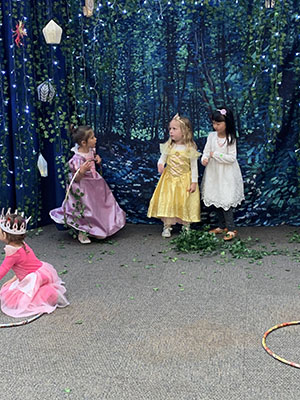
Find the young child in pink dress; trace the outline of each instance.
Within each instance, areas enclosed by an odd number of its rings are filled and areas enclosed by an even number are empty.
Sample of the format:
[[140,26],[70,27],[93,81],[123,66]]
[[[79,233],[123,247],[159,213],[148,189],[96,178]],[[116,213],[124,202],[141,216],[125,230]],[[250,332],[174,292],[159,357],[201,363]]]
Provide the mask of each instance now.
[[70,305],[64,294],[66,290],[62,282],[53,266],[38,259],[32,250],[24,241],[27,225],[30,218],[26,219],[21,215],[16,213],[10,214],[10,208],[5,216],[3,209],[0,218],[0,240],[6,243],[5,249],[5,258],[0,267],[0,280],[12,269],[16,276],[4,283],[0,291],[1,310],[6,314],[13,317],[25,317],[41,313],[51,313],[58,307],[64,307]]
[[106,182],[99,173],[95,170],[95,162],[100,165],[101,159],[94,151],[97,140],[91,127],[87,126],[80,126],[76,128],[71,124],[72,139],[77,144],[71,149],[75,153],[69,162],[69,166],[71,171],[70,178],[70,183],[66,197],[61,207],[55,209],[50,211],[51,218],[58,224],[65,224],[73,228],[78,231],[78,240],[84,244],[92,242],[88,236],[95,237],[99,239],[103,239],[114,234],[124,226],[126,221],[126,217],[125,213],[119,206]]

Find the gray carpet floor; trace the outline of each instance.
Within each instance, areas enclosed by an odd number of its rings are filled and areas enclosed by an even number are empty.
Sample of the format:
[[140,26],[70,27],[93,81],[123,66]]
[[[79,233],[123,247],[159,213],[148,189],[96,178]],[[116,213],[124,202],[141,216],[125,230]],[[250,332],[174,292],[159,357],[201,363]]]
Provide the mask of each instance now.
[[[0,329],[1,349],[0,400],[64,399],[77,400],[173,400],[298,399],[300,391],[300,370],[279,362],[266,353],[260,344],[265,331],[278,323],[300,320],[300,272],[299,243],[289,241],[295,231],[300,234],[299,228],[285,226],[240,228],[240,238],[258,238],[257,247],[265,246],[269,249],[289,249],[289,255],[271,255],[253,263],[246,259],[226,260],[220,255],[178,254],[169,240],[161,238],[161,227],[157,225],[128,225],[108,241],[95,241],[88,245],[81,245],[65,231],[59,231],[52,225],[43,228],[42,232],[31,232],[27,240],[39,258],[52,264],[66,283],[69,306],[21,327]],[[267,339],[268,346],[277,354],[287,359],[300,363],[300,325],[274,331]],[[11,318],[1,314],[0,323],[12,322]]]

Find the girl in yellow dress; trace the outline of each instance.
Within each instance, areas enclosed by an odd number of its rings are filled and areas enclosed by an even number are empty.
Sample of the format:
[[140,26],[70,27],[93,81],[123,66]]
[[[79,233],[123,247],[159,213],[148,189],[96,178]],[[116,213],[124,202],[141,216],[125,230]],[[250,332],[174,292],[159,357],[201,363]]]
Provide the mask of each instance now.
[[200,196],[198,184],[198,170],[197,161],[200,155],[197,150],[197,146],[193,139],[193,135],[191,122],[186,118],[176,114],[169,124],[169,131],[170,139],[165,143],[160,145],[161,156],[158,162],[158,171],[161,176],[151,199],[147,216],[150,217],[160,218],[164,224],[162,236],[167,237],[171,236],[172,225],[177,223],[182,224],[185,229],[190,229],[190,223],[200,221]]

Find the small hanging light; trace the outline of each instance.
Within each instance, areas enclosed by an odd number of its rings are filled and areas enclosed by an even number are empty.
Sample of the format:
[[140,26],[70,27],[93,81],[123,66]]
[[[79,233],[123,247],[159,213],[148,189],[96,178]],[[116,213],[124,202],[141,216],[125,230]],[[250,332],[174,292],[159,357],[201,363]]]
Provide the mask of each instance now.
[[83,12],[84,16],[89,17],[91,17],[93,15],[94,5],[94,0],[85,0],[85,6],[83,8]]
[[53,20],[50,20],[48,24],[44,27],[42,32],[43,32],[44,37],[47,44],[59,44],[61,41],[62,32],[62,28]]
[[265,8],[270,9],[274,8],[275,4],[275,0],[265,0]]

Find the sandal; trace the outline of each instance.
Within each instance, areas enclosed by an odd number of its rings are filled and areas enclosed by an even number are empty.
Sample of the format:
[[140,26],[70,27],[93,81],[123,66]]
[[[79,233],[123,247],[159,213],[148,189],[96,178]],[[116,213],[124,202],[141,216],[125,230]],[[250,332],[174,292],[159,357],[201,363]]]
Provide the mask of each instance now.
[[237,231],[235,230],[233,231],[228,231],[226,235],[225,235],[223,239],[226,241],[230,241],[231,240],[237,236]]
[[83,244],[87,244],[91,243],[91,240],[90,240],[85,232],[81,232],[81,230],[78,235],[78,238],[79,242]]
[[162,233],[162,237],[167,238],[171,237],[171,235],[172,227],[170,226],[164,226]]
[[227,233],[228,231],[228,229],[226,228],[222,229],[224,228],[221,228],[217,227],[217,228],[210,230],[209,233],[218,234]]

